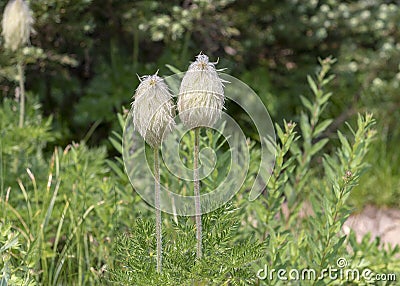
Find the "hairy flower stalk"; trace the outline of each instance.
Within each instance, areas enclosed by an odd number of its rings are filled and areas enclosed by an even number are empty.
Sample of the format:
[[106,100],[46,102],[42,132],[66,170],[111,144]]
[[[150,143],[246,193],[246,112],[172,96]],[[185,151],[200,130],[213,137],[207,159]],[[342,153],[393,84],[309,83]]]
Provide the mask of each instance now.
[[156,74],[155,75],[142,77],[134,96],[135,100],[133,104],[133,121],[135,128],[145,140],[154,150],[154,165],[155,187],[156,228],[157,246],[157,272],[161,272],[162,268],[162,242],[160,196],[160,176],[159,153],[159,147],[161,144],[164,133],[171,131],[174,125],[174,107],[172,101],[172,96],[167,86],[161,77]]
[[196,225],[196,241],[197,239],[196,255],[197,259],[202,257],[202,221],[201,214],[200,191],[199,173],[198,169],[199,151],[200,128],[195,128],[194,133],[195,131],[194,154],[193,171],[194,187],[195,205],[195,209],[196,217],[195,215]]
[[[32,12],[26,2],[22,0],[10,0],[6,6],[3,14],[2,27],[2,35],[4,39],[4,44],[5,48],[11,50],[12,52],[16,52],[20,49],[28,44],[34,21],[32,16]],[[21,53],[18,55],[18,62],[17,66],[18,70],[19,90],[20,98],[20,109],[19,126],[23,127],[25,108],[25,100],[24,77],[24,67]]]
[[21,60],[19,60],[17,64],[18,74],[19,87],[20,103],[19,125],[19,127],[23,127],[24,123],[25,105],[25,83],[24,66]]
[[216,63],[209,62],[209,58],[205,55],[201,53],[196,57],[196,61],[192,63],[182,80],[179,93],[178,106],[179,115],[184,125],[194,130],[195,134],[194,151],[193,176],[194,182],[195,211],[197,248],[196,250],[197,258],[202,258],[202,225],[200,195],[200,188],[198,164],[199,154],[200,128],[203,126],[211,126],[220,118],[222,109],[224,104],[224,88],[223,81],[219,76],[215,66]]

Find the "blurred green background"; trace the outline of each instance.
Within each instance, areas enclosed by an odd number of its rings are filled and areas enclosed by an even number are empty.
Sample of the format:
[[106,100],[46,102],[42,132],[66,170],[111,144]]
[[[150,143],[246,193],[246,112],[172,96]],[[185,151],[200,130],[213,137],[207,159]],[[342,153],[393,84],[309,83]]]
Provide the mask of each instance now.
[[[161,76],[171,74],[166,63],[183,71],[201,50],[213,61],[219,60],[218,67],[245,82],[259,94],[276,123],[284,119],[297,121],[301,105],[300,96],[309,94],[305,75],[314,73],[318,63],[317,58],[331,55],[339,60],[333,69],[337,76],[333,84],[333,101],[326,110],[326,117],[336,118],[325,136],[335,136],[335,128],[343,129],[345,121],[353,122],[356,112],[372,111],[377,119],[379,135],[369,155],[373,167],[352,196],[352,202],[357,208],[369,203],[378,205],[399,206],[400,190],[400,152],[398,146],[400,135],[399,121],[400,115],[400,8],[397,1],[372,1],[368,0],[350,1],[298,1],[194,0],[172,1],[86,0],[38,0],[29,2],[35,18],[34,33],[31,37],[31,46],[23,50],[29,62],[26,68],[26,85],[33,121],[40,122],[46,130],[52,130],[47,139],[40,134],[42,128],[28,135],[18,134],[11,139],[23,142],[21,138],[30,137],[24,149],[36,144],[44,144],[44,150],[50,154],[55,146],[65,146],[71,142],[85,139],[90,146],[106,146],[106,159],[117,155],[108,139],[112,131],[119,128],[116,113],[130,107],[131,98],[138,83],[137,75],[153,74],[159,68]],[[0,45],[0,89],[3,105],[1,129],[7,130],[5,117],[17,107],[15,98],[16,77],[15,58]],[[0,1],[0,9],[2,12],[7,1]]]
[[[337,234],[348,214],[360,211],[371,204],[379,208],[400,208],[400,56],[400,2],[394,1],[270,0],[266,1],[228,0],[135,1],[129,0],[29,0],[35,21],[29,45],[14,53],[4,48],[4,39],[0,36],[0,278],[7,285],[35,285],[34,281],[46,285],[104,285],[101,279],[115,262],[116,237],[132,228],[143,239],[142,252],[121,250],[138,255],[139,266],[152,267],[141,253],[152,256],[146,245],[151,242],[153,210],[133,189],[125,173],[122,157],[121,133],[140,76],[157,72],[163,76],[185,70],[201,51],[218,63],[217,67],[248,84],[259,95],[279,130],[282,150],[274,172],[272,188],[257,200],[250,202],[240,193],[232,200],[238,204],[239,228],[227,208],[219,210],[222,220],[211,212],[209,223],[218,238],[222,231],[227,242],[227,250],[249,236],[269,243],[266,261],[285,268],[289,261],[299,268],[310,267],[318,255],[332,247],[331,258],[320,265],[335,265],[338,248],[348,255],[350,244],[354,254],[352,260],[378,272],[387,273],[398,267],[397,248],[387,252],[380,248],[379,238],[372,243],[367,235],[359,246],[353,234],[346,243]],[[333,177],[348,183],[347,157],[341,151],[357,138],[350,156],[361,159],[366,149],[365,137],[375,133],[364,126],[355,137],[346,125],[357,126],[357,113],[374,112],[376,133],[365,162],[370,165],[345,203],[330,191]],[[243,128],[250,139],[251,170],[242,189],[248,191],[258,170],[259,142],[242,110],[228,101],[226,109]],[[182,240],[174,252],[164,252],[175,259],[178,277],[191,262],[184,257],[194,239],[194,229],[190,217],[185,222],[179,218],[180,234],[173,239]],[[315,79],[320,67],[319,59],[330,57],[338,59],[327,76],[336,75],[327,85],[323,77],[313,83],[330,100],[325,110],[308,86],[307,75]],[[25,65],[26,107],[24,124],[19,124],[19,79],[17,65]],[[302,220],[300,206],[311,201],[318,212],[313,219]],[[307,135],[314,116],[322,125],[332,119],[332,124],[315,136]],[[205,183],[218,183],[229,156],[222,155],[219,167]],[[163,214],[163,227],[174,235],[177,218]],[[338,158],[337,167],[326,176],[322,158]],[[180,190],[187,182],[169,180],[169,173],[162,173],[162,180],[173,189]],[[211,250],[224,265],[236,268],[220,251],[220,241],[215,239],[216,252]],[[205,277],[209,270],[220,272],[215,263],[205,260]],[[292,210],[294,215],[284,216],[285,200]],[[303,136],[299,144],[289,146],[295,136]],[[136,221],[139,217],[148,219],[143,228]],[[234,230],[231,238],[225,233],[231,223]],[[8,1],[0,0],[1,13]],[[190,146],[190,136],[184,136],[186,146]],[[306,153],[312,148],[319,151],[311,155]],[[207,140],[216,139],[207,131]],[[325,68],[334,62],[327,58]],[[344,134],[339,141],[337,129]],[[336,213],[333,221],[329,210]],[[270,170],[262,170],[261,174],[269,174]],[[245,246],[242,253],[248,253],[249,248]],[[189,157],[189,150],[180,150]],[[331,245],[331,238],[338,241]]]

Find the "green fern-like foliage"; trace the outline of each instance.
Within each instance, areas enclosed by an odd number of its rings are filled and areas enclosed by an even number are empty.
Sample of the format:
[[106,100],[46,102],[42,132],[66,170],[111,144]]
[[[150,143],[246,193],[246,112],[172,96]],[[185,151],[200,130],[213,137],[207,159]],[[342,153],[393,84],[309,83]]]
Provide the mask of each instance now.
[[255,274],[252,268],[252,263],[264,255],[267,243],[261,243],[250,237],[239,241],[235,239],[239,225],[238,212],[231,205],[227,205],[203,216],[204,244],[204,257],[196,262],[196,254],[195,225],[191,218],[180,218],[177,223],[173,222],[172,227],[165,230],[164,237],[163,270],[161,274],[156,273],[156,264],[155,255],[156,239],[154,233],[154,221],[138,219],[131,232],[120,235],[116,241],[115,254],[117,258],[114,267],[108,273],[107,280],[120,285],[246,285],[254,283]]

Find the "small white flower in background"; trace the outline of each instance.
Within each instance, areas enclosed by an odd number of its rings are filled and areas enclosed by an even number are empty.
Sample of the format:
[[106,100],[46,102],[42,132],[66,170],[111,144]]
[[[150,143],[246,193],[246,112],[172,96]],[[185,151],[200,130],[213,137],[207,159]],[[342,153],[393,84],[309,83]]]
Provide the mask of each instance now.
[[163,79],[156,74],[156,75],[140,77],[141,82],[136,90],[134,97],[135,100],[133,104],[133,121],[135,128],[151,147],[155,148],[161,145],[164,132],[168,132],[171,131],[175,124],[174,119],[175,114],[174,107],[172,100],[172,95],[169,90]]
[[221,111],[224,105],[224,82],[219,76],[215,66],[216,63],[209,62],[209,58],[205,55],[201,53],[196,57],[196,61],[192,63],[182,80],[179,93],[178,104],[178,109],[180,118],[185,126],[192,128],[203,126],[212,126],[221,115]]
[[34,22],[31,11],[27,3],[23,0],[10,0],[6,6],[3,14],[2,25],[2,34],[4,38],[5,47],[10,50],[15,51],[19,48],[24,46],[29,43],[30,34],[32,30],[32,26]]

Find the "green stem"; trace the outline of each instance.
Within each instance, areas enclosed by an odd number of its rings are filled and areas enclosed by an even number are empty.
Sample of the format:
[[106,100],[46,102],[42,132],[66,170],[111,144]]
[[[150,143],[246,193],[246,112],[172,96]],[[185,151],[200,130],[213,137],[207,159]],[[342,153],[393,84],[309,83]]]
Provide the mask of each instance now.
[[135,26],[134,30],[133,41],[133,63],[134,67],[136,67],[138,63],[139,53],[139,29],[134,25]]
[[198,259],[202,257],[202,220],[201,215],[200,192],[199,173],[198,169],[199,151],[199,146],[200,128],[196,128],[195,131],[194,157],[193,167],[194,183],[195,210],[196,230],[197,247],[196,256]]
[[19,127],[23,127],[24,123],[25,103],[25,94],[24,79],[25,81],[24,74],[24,69],[22,61],[20,60],[17,65],[18,71],[19,83],[20,103],[20,108],[19,123]]
[[183,61],[187,61],[187,55],[190,41],[191,37],[191,31],[188,29],[185,34],[183,44],[181,55],[180,57],[182,64],[186,64],[187,63]]
[[[330,245],[332,241],[333,236],[331,234],[331,229],[335,224],[338,218],[340,206],[343,204],[343,198],[345,190],[346,185],[344,185],[341,189],[339,198],[334,207],[335,207],[334,213],[333,220],[332,224],[328,225],[328,234],[326,244],[322,253],[322,257],[319,266],[320,269],[325,269],[325,263],[326,257],[330,248]],[[312,285],[316,285],[318,281],[319,280],[315,280]],[[321,239],[319,236],[319,240]]]
[[156,226],[157,248],[157,272],[161,274],[162,268],[162,240],[161,223],[162,225],[161,219],[160,196],[160,173],[159,156],[159,152],[158,148],[154,148],[154,165],[155,187],[155,196]]

